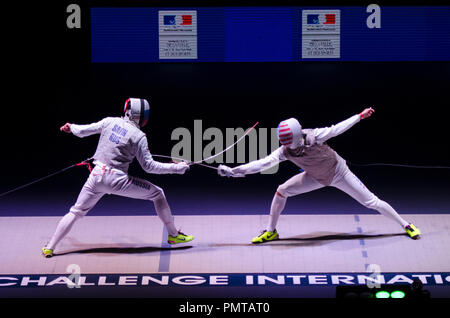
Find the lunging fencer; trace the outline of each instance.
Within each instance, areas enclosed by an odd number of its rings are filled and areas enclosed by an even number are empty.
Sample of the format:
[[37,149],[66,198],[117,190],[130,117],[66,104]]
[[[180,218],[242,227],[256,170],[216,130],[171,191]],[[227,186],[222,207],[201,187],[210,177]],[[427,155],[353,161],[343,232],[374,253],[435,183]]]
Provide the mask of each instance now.
[[366,207],[375,210],[401,225],[408,235],[413,239],[417,239],[421,233],[419,229],[412,224],[406,221],[386,202],[380,199],[367,188],[349,169],[345,160],[332,149],[325,141],[343,133],[360,121],[371,116],[375,111],[371,108],[366,108],[361,112],[335,125],[323,128],[303,129],[298,120],[293,118],[282,121],[276,129],[281,146],[266,157],[255,161],[232,168],[225,165],[220,165],[218,171],[221,176],[242,177],[248,174],[254,174],[270,168],[283,161],[288,160],[300,167],[304,171],[292,177],[278,187],[271,204],[269,220],[267,225],[260,235],[252,239],[252,243],[261,243],[278,239],[279,235],[276,228],[279,217],[285,206],[287,198],[328,186],[333,186],[346,193]]
[[80,125],[67,123],[59,129],[66,133],[71,133],[81,138],[95,134],[100,134],[98,145],[93,157],[95,165],[81,191],[76,202],[58,223],[55,233],[47,244],[42,248],[42,252],[45,257],[51,257],[56,246],[71,229],[74,223],[80,218],[86,215],[105,194],[112,194],[132,198],[153,201],[157,214],[167,229],[169,244],[185,243],[193,240],[193,236],[183,234],[176,229],[171,211],[165,196],[163,189],[146,180],[128,175],[128,169],[131,162],[136,157],[140,165],[147,173],[160,174],[183,174],[190,168],[186,162],[174,163],[162,163],[154,160],[149,150],[147,138],[140,128],[146,125],[149,118],[150,106],[147,100],[138,98],[129,98],[125,104],[125,115],[121,117],[107,117],[96,123],[85,125]]

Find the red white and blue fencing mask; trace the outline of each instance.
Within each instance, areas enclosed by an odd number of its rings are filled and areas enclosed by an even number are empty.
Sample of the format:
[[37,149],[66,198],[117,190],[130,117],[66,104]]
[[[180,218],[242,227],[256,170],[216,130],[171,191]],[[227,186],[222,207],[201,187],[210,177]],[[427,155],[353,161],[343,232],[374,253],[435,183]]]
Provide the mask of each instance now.
[[148,101],[144,99],[136,98],[130,98],[126,100],[124,110],[125,114],[129,119],[137,124],[141,127],[143,127],[147,124],[149,117],[150,111],[150,107]]
[[302,138],[302,129],[301,125],[298,120],[294,118],[290,118],[281,122],[280,123],[277,128],[277,132],[278,138],[281,144],[288,147],[293,149],[298,147],[300,145]]

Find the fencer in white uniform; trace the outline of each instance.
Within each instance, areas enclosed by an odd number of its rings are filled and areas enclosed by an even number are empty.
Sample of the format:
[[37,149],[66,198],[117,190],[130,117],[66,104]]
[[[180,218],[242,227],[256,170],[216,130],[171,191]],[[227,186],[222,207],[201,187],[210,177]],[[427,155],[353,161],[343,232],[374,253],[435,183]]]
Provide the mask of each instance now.
[[420,230],[406,221],[386,202],[381,200],[366,187],[349,169],[345,160],[326,144],[326,141],[348,130],[362,119],[370,117],[375,111],[371,108],[366,108],[364,111],[330,127],[310,129],[303,129],[297,119],[291,118],[281,122],[277,129],[278,137],[282,146],[277,149],[265,158],[232,168],[224,165],[219,166],[218,173],[223,176],[241,177],[268,169],[287,159],[300,167],[304,171],[294,176],[279,186],[272,201],[268,223],[265,230],[251,241],[254,243],[262,243],[280,238],[276,229],[279,217],[285,206],[288,197],[312,191],[327,186],[333,186],[345,192],[367,208],[373,209],[401,225],[408,235],[415,239],[419,237]]
[[92,170],[78,197],[77,201],[60,221],[52,238],[42,250],[44,256],[51,257],[56,246],[71,229],[76,220],[86,215],[106,193],[132,198],[153,201],[157,214],[166,227],[168,234],[168,240],[169,244],[184,243],[192,240],[193,236],[185,235],[176,229],[171,211],[162,189],[148,181],[128,175],[128,169],[131,162],[136,157],[140,165],[147,173],[158,174],[183,174],[189,169],[189,165],[184,162],[176,163],[162,163],[154,160],[149,150],[147,138],[140,128],[146,125],[149,118],[150,106],[147,100],[138,98],[130,98],[125,102],[125,117],[107,117],[98,122],[86,125],[81,125],[66,123],[60,130],[82,138],[95,134],[100,134],[98,145],[93,157],[95,166]]

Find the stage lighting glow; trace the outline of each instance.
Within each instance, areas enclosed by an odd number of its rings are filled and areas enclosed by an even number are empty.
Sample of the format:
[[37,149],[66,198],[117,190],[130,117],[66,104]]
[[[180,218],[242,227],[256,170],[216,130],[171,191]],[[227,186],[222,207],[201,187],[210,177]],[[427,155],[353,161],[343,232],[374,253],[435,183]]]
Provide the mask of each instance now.
[[388,298],[390,297],[390,293],[386,291],[380,291],[376,293],[375,296],[377,298]]
[[390,295],[391,298],[405,298],[406,295],[405,292],[398,290],[394,290],[396,291],[392,291]]

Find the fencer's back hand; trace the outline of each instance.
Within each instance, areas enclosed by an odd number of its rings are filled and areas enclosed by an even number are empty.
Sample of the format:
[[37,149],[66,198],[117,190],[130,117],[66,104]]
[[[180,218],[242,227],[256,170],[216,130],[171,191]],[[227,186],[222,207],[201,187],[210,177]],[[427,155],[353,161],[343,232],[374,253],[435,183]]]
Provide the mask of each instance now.
[[360,114],[360,118],[363,119],[370,117],[375,111],[372,107],[371,107],[364,109]]
[[176,170],[174,171],[178,174],[183,174],[190,169],[190,165],[183,161],[175,164]]
[[66,124],[61,127],[60,126],[60,131],[68,133],[71,133],[70,124],[71,123],[66,123]]

